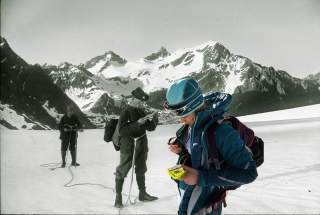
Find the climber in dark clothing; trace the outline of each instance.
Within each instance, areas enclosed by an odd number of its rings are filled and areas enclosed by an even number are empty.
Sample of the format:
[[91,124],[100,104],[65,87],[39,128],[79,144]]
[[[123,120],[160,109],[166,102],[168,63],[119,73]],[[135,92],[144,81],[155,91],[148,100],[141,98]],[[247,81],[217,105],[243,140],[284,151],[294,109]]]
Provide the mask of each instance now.
[[78,135],[77,131],[83,131],[82,129],[82,125],[79,120],[72,107],[68,105],[67,110],[67,112],[62,118],[59,124],[60,135],[61,143],[61,151],[62,163],[61,167],[64,168],[66,164],[66,155],[68,148],[69,148],[71,155],[72,160],[71,165],[74,166],[79,166],[80,164],[76,162],[77,146],[77,139]]
[[152,201],[159,198],[150,195],[146,192],[145,181],[145,174],[147,170],[146,162],[148,150],[148,142],[146,132],[146,130],[151,131],[155,130],[158,123],[158,118],[157,114],[149,114],[144,110],[143,103],[148,99],[148,95],[143,92],[141,88],[138,88],[132,92],[133,97],[129,101],[129,106],[123,110],[120,116],[117,127],[118,131],[116,133],[118,139],[119,137],[120,149],[120,164],[117,166],[115,175],[116,175],[115,181],[116,185],[116,194],[115,207],[119,208],[123,207],[122,200],[122,190],[124,179],[132,166],[132,162],[134,161],[136,178],[139,190],[139,201]]

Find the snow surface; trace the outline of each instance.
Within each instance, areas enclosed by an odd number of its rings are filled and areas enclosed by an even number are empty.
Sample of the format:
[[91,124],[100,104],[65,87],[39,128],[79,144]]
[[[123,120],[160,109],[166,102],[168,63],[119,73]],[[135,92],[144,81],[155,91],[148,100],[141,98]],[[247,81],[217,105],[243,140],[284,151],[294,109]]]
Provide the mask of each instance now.
[[[119,161],[119,153],[114,150],[112,144],[103,142],[103,129],[89,130],[79,134],[78,143],[78,160],[82,166],[75,168],[57,169],[53,171],[39,165],[60,161],[60,144],[58,131],[9,130],[1,128],[1,213],[80,214],[175,214],[178,206],[178,192],[175,184],[166,173],[166,169],[174,165],[176,161],[176,156],[168,150],[166,142],[169,137],[173,136],[179,125],[158,126],[155,132],[148,133],[149,140],[148,169],[146,177],[147,192],[159,196],[158,201],[147,203],[138,202],[133,205],[127,205],[122,211],[113,207],[115,195],[113,191],[114,183],[114,170]],[[241,118],[265,141],[265,163],[258,168],[259,176],[255,182],[228,193],[227,199],[228,207],[223,210],[225,214],[255,214],[259,213],[270,214],[282,213],[291,214],[301,214],[320,213],[320,161],[320,129],[319,106],[307,106],[307,107],[243,117]],[[104,186],[88,185],[66,187],[62,186],[71,180],[70,169],[74,175],[74,179],[71,183],[87,183],[100,184]],[[130,172],[124,184],[123,194],[128,194],[130,182]],[[132,189],[132,200],[137,196],[138,192],[135,180]],[[128,195],[123,195],[124,203]]]
[[306,106],[290,109],[286,109],[272,112],[262,113],[244,116],[238,117],[243,121],[247,122],[256,121],[268,121],[281,120],[296,119],[311,118],[315,118],[320,117],[320,104],[316,104],[314,105]]

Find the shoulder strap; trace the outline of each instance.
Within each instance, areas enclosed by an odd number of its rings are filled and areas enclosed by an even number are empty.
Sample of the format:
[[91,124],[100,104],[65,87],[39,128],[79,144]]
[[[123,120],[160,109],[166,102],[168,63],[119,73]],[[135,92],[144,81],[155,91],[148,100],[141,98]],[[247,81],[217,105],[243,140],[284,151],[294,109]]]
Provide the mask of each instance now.
[[216,138],[215,131],[219,124],[220,123],[216,122],[214,124],[210,126],[207,130],[208,150],[208,159],[209,163],[214,163],[216,169],[220,169],[219,154],[216,145]]

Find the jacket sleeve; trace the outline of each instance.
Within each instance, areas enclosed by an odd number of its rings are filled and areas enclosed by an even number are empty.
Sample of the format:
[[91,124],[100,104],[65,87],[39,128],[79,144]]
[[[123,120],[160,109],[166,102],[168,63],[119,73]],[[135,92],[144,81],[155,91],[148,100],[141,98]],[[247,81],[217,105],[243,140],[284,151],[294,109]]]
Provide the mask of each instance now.
[[215,168],[211,168],[207,170],[200,170],[199,172],[198,185],[203,186],[211,185],[220,186],[239,186],[245,184],[250,183],[256,179],[258,175],[257,173],[255,161],[252,158],[251,152],[248,149],[240,137],[239,133],[228,125],[223,125],[224,129],[220,130],[218,137],[218,128],[216,131],[217,140],[216,142],[218,150],[221,154],[226,164],[224,168],[217,170]]
[[134,137],[139,136],[139,135],[142,131],[143,128],[145,131],[145,127],[144,129],[142,124],[141,126],[137,121],[131,122],[129,122],[129,111],[126,110],[121,113],[119,119],[119,132],[120,136],[129,136]]
[[154,131],[156,128],[158,124],[158,115],[156,114],[154,115],[152,120],[147,120],[145,123],[146,130],[150,131]]
[[80,121],[78,115],[76,119],[77,119],[77,127],[78,129],[82,129],[83,127],[82,123]]

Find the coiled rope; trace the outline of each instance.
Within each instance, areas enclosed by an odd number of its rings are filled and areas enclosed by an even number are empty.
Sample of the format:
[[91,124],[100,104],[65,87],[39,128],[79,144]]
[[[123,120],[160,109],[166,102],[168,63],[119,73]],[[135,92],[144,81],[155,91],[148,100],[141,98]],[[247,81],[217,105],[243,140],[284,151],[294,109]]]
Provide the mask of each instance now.
[[[103,185],[104,184],[86,182],[82,183],[80,183],[70,184],[74,181],[75,177],[73,172],[71,168],[72,166],[73,165],[69,165],[68,168],[68,172],[70,173],[71,177],[69,181],[62,186],[66,187],[83,186],[98,186],[104,189],[106,189],[110,190],[114,193],[116,193],[115,189],[111,187]],[[131,177],[129,189],[129,193],[127,194],[124,193],[123,196],[127,196],[126,203],[125,201],[124,207],[127,206],[136,204],[137,202],[138,197],[136,196],[132,196],[131,194],[133,182],[134,169],[134,165],[135,147],[136,143],[134,143],[133,160],[131,170]],[[62,162],[54,162],[50,163],[43,164],[39,165],[42,167],[46,167],[50,170],[53,171],[59,168],[64,168],[60,166],[62,165]],[[118,213],[120,215],[120,211],[124,208],[119,208]],[[68,152],[66,155],[66,163],[68,159]],[[132,201],[131,197],[135,197],[134,198]],[[70,138],[69,140],[69,144],[70,144]],[[69,149],[69,145],[68,146]]]

